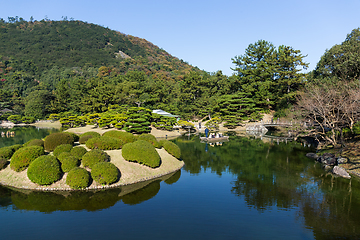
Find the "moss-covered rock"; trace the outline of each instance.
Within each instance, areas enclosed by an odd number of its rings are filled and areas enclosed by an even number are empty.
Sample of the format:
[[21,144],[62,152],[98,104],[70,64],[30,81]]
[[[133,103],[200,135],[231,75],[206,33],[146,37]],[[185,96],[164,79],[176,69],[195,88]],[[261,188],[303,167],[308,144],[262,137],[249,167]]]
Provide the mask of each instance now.
[[110,156],[105,152],[101,150],[96,149],[89,151],[83,155],[82,159],[82,163],[84,167],[89,167],[91,170],[96,163],[103,162],[107,162],[110,160]]
[[72,136],[69,134],[62,132],[58,132],[60,133],[53,133],[49,135],[45,138],[44,145],[46,151],[54,151],[55,148],[60,145],[64,144],[68,144],[72,145],[74,144],[74,140]]
[[24,147],[17,150],[13,155],[10,162],[10,166],[12,170],[19,172],[24,170],[28,167],[30,163],[40,156],[45,154],[44,153],[44,148],[39,146],[31,146],[27,147]]
[[70,152],[73,147],[73,145],[67,144],[62,144],[58,146],[54,149],[53,154],[53,155],[57,157],[58,156],[62,153],[65,152]]
[[127,143],[136,141],[136,138],[132,133],[120,131],[115,130],[111,130],[104,133],[103,132],[103,136],[112,137],[117,138],[123,141],[124,144]]
[[33,182],[40,185],[49,185],[61,179],[62,173],[60,168],[60,164],[56,157],[49,155],[45,155],[37,158],[31,163],[28,169],[27,174],[28,178]]
[[72,155],[78,158],[79,159],[83,158],[82,157],[87,151],[84,147],[80,146],[75,146],[77,147],[73,147],[70,152],[71,154]]
[[91,149],[111,150],[117,149],[121,149],[122,145],[124,144],[123,141],[117,138],[105,136],[100,136],[102,137],[94,137],[86,141],[86,146]]
[[101,162],[94,165],[91,171],[91,176],[95,182],[96,182],[103,185],[109,185],[117,181],[118,181],[120,173],[118,168],[113,164],[108,162]]
[[132,143],[128,143],[123,146],[122,151],[122,156],[123,156],[125,160],[139,163],[150,167],[153,168],[159,167],[161,163],[161,160],[159,155],[154,146],[150,143],[146,141],[142,140],[138,140],[138,141]]
[[90,180],[90,176],[89,172],[85,169],[78,167],[76,167],[69,171],[69,172],[66,178],[66,184],[70,186],[73,189],[83,189],[89,186]]
[[175,157],[175,158],[180,159],[181,155],[181,149],[174,143],[170,141],[166,140],[161,140],[160,143],[168,153]]
[[142,140],[147,141],[152,144],[155,148],[161,148],[161,144],[157,141],[156,137],[151,134],[144,133],[139,136],[138,136],[137,140]]

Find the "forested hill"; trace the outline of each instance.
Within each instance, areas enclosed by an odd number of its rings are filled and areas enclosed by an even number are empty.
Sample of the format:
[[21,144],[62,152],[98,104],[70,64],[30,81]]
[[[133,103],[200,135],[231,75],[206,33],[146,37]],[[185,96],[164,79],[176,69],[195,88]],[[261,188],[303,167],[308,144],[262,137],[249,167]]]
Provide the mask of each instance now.
[[44,70],[48,70],[55,66],[60,68],[65,67],[93,67],[98,68],[101,66],[116,67],[116,71],[121,72],[125,72],[129,70],[141,70],[149,75],[161,71],[173,71],[173,75],[183,74],[194,68],[144,39],[124,34],[101,26],[80,21],[53,21],[49,20],[33,21],[26,22],[21,18],[14,18],[10,17],[8,21],[0,20],[0,60],[2,68],[10,67],[15,70],[26,72],[35,76],[40,76]]
[[210,116],[217,121],[224,121],[228,127],[235,127],[247,120],[256,120],[261,117],[260,112],[272,110],[282,110],[295,102],[297,91],[303,86],[305,75],[299,71],[307,66],[300,51],[284,45],[276,46],[264,40],[249,45],[243,56],[237,56],[232,59],[237,73],[230,76],[223,75],[221,71],[210,73],[202,71],[171,55],[148,41],[99,26],[80,21],[53,21],[46,19],[39,21],[27,21],[17,17],[9,17],[7,21],[0,19],[0,120],[8,119],[10,114],[39,119],[48,118],[51,114],[74,115],[83,116],[87,114],[98,113],[104,114],[118,107],[144,107],[150,109],[161,109],[181,116],[186,119],[198,119]]

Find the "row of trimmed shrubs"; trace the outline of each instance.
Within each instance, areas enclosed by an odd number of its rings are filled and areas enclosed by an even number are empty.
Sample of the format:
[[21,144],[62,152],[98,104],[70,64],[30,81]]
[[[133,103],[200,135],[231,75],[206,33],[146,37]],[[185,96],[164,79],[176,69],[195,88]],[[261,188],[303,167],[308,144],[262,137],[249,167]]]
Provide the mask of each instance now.
[[[8,159],[11,159],[10,164],[10,168],[15,171],[19,172],[28,168],[27,175],[31,181],[40,185],[49,185],[57,181],[62,178],[64,172],[72,172],[73,168],[75,173],[68,174],[65,182],[73,189],[85,188],[89,186],[92,180],[102,185],[115,183],[119,178],[120,172],[116,166],[108,162],[111,158],[105,152],[96,149],[88,152],[83,146],[73,147],[74,138],[72,134],[64,133],[57,133],[46,136],[45,141],[37,139],[29,141],[23,145],[17,145],[0,148],[0,170],[8,165]],[[45,155],[44,146],[49,150],[53,149],[53,155]],[[86,169],[80,168],[80,159],[85,167],[92,169],[90,175]]]
[[126,161],[136,162],[153,168],[159,167],[161,163],[160,157],[155,148],[159,148],[164,147],[165,150],[173,156],[179,159],[181,155],[180,148],[175,144],[169,141],[165,140],[158,142],[154,135],[148,134],[142,134],[137,137],[130,133],[113,130],[106,132],[101,136],[99,133],[93,132],[87,132],[80,136],[79,142],[86,145],[89,149],[100,149],[105,150],[122,149],[122,155]]
[[[130,133],[113,130],[105,133],[101,137],[100,133],[92,132],[83,133],[80,137],[73,133],[53,133],[46,137],[44,141],[37,139],[29,141],[22,146],[18,145],[2,148],[0,148],[0,170],[8,164],[7,159],[11,158],[10,167],[16,171],[22,171],[30,165],[32,165],[28,178],[32,181],[41,185],[48,185],[60,179],[63,172],[69,172],[67,179],[70,178],[68,185],[73,188],[85,188],[89,184],[90,178],[86,177],[83,170],[79,170],[80,158],[84,167],[89,167],[93,171],[93,167],[99,163],[104,163],[109,161],[109,156],[104,152],[98,149],[108,150],[123,148],[122,154],[126,160],[140,163],[153,168],[159,167],[161,163],[161,159],[155,148],[163,148],[176,158],[180,158],[181,153],[177,145],[169,141],[165,140],[158,142],[154,136],[150,134],[143,134],[137,137]],[[94,169],[101,169],[94,172],[104,171],[97,176],[91,176],[95,181],[101,184],[110,184],[114,181],[119,178],[120,173],[114,164],[102,164]],[[73,147],[74,140],[82,143],[86,139],[85,144],[89,148],[94,150],[88,152],[84,147]],[[53,151],[54,157],[48,156],[44,156],[44,147],[46,151]],[[81,177],[71,177],[77,175],[74,173],[70,174],[73,169],[77,169],[76,174],[82,172]],[[31,163],[37,159],[35,164]],[[59,162],[54,163],[54,159]],[[40,166],[48,166],[47,168]]]

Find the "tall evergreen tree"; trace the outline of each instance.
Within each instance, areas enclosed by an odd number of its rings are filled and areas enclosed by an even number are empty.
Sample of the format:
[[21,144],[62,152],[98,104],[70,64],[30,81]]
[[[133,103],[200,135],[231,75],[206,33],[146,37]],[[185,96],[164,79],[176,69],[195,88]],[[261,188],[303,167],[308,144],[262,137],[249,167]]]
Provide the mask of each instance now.
[[232,60],[236,67],[232,70],[237,71],[241,88],[240,91],[250,94],[257,106],[268,109],[275,104],[274,103],[275,96],[273,90],[276,65],[276,50],[273,44],[263,40],[259,40],[254,44],[250,44],[246,50],[244,55],[233,58]]
[[[296,50],[291,47],[282,45],[277,49],[270,43],[264,40],[260,40],[254,44],[250,44],[246,50],[244,55],[233,58],[233,62],[236,66],[233,70],[237,71],[238,79],[239,79],[240,91],[250,95],[257,107],[264,109],[273,109],[275,105],[283,107],[294,101],[295,92],[304,80],[304,75],[301,71],[301,68],[307,68],[308,64],[302,61],[304,57],[299,50]],[[284,99],[286,104],[282,106],[284,101]]]
[[307,69],[308,63],[303,62],[303,58],[306,57],[301,54],[300,50],[296,50],[289,46],[282,45],[278,47],[277,54],[277,60],[275,84],[276,102],[280,103],[278,107],[284,107],[295,102],[296,92],[305,80],[305,73],[301,73],[302,69]]

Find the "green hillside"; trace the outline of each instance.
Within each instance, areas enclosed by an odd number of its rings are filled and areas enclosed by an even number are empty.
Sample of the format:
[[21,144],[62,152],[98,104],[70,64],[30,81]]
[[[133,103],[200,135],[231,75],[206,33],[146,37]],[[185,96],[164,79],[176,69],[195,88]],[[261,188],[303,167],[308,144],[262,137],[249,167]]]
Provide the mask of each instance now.
[[10,18],[8,22],[0,20],[0,54],[2,63],[2,67],[10,67],[39,76],[45,70],[50,70],[53,66],[62,67],[85,67],[116,66],[119,72],[124,72],[128,70],[142,70],[150,74],[163,70],[164,71],[175,70],[177,75],[189,70],[193,69],[193,67],[178,59],[172,56],[162,49],[143,39],[124,34],[101,26],[80,21],[55,21],[45,20],[28,22],[21,19],[16,19]]
[[[301,87],[304,77],[299,68],[307,66],[300,51],[284,45],[277,47],[263,39],[249,46],[243,56],[236,56],[233,60],[237,74],[228,77],[220,71],[213,73],[202,71],[171,55],[162,49],[144,39],[128,35],[97,25],[75,20],[52,21],[47,19],[39,21],[27,21],[17,17],[9,17],[7,22],[0,18],[0,118],[6,120],[10,114],[17,115],[16,119],[26,116],[35,119],[46,118],[53,114],[82,116],[97,113],[104,114],[115,109],[128,109],[128,107],[144,107],[148,109],[162,109],[187,119],[200,118],[211,116],[226,122],[228,127],[235,127],[246,120],[256,120],[260,118],[260,112],[285,108],[294,103],[297,90]],[[150,122],[143,117],[136,116],[137,121]],[[11,114],[7,109],[12,110]]]

